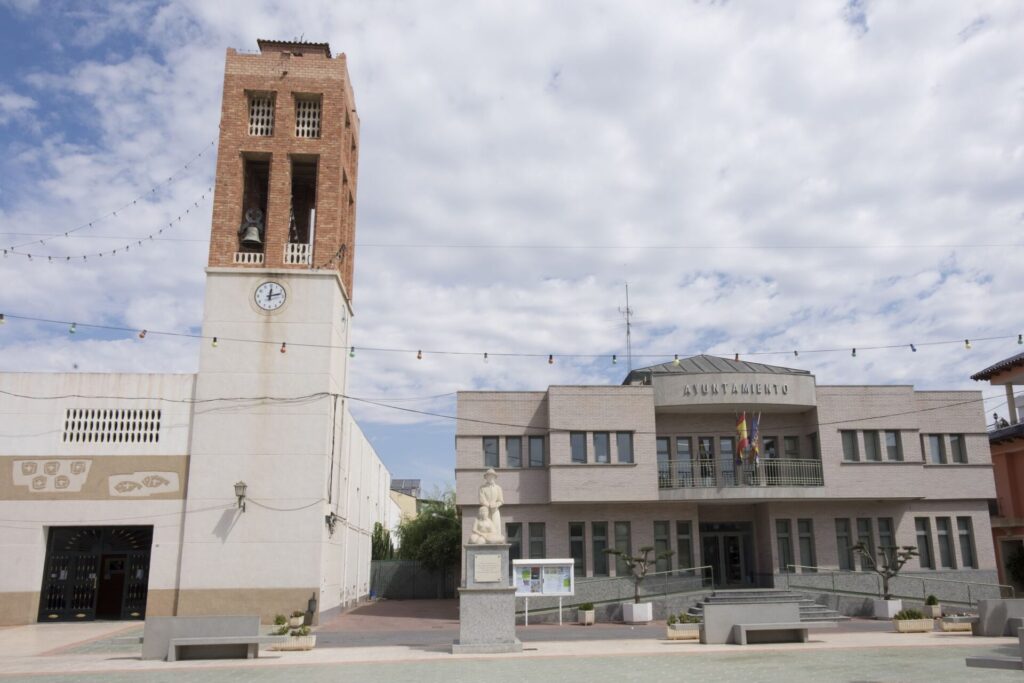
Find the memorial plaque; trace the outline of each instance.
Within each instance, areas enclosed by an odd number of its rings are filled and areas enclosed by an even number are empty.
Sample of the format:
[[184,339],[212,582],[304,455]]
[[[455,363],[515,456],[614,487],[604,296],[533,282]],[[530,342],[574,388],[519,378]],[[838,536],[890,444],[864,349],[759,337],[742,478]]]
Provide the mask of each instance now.
[[499,583],[501,580],[501,554],[479,554],[474,557],[474,578],[477,583]]

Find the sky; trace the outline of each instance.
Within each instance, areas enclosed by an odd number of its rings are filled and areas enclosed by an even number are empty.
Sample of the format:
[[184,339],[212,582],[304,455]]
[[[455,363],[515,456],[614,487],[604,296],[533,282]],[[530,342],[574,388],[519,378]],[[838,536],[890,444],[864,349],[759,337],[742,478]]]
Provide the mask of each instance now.
[[[986,414],[1005,413],[1005,392],[968,379],[972,373],[1022,350],[1016,336],[1024,332],[1024,4],[1008,1],[634,2],[240,2],[83,2],[0,0],[0,247],[18,247],[0,261],[0,313],[153,330],[199,332],[225,49],[255,50],[257,37],[325,42],[347,57],[361,125],[353,342],[358,347],[423,349],[424,355],[356,351],[347,392],[391,407],[352,402],[353,411],[395,478],[421,478],[428,491],[454,481],[453,421],[455,390],[543,389],[552,384],[618,384],[627,374],[625,296],[628,283],[634,368],[705,352],[810,370],[821,384],[913,384],[922,389],[984,390]],[[196,372],[197,342],[174,337],[81,329],[9,318],[0,329],[0,371],[83,372]]]

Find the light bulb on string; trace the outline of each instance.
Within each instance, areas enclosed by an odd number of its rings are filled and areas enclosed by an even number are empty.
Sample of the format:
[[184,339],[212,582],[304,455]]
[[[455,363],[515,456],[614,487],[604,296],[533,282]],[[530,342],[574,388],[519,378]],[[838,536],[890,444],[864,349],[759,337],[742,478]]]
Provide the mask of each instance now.
[[675,354],[674,357],[673,361],[673,365],[677,367],[681,364],[678,354]]
[[286,342],[282,342],[282,344],[280,348],[280,353],[284,354],[285,352],[286,354]]
[[2,325],[6,323],[5,315],[2,313],[0,313],[0,325]]
[[349,357],[352,358],[356,357],[355,356],[355,347],[353,346],[351,347],[350,348]]
[[77,330],[77,325],[74,321],[70,326],[68,332],[70,334],[75,334]]
[[734,354],[734,361],[738,362],[739,360],[739,354],[738,352]]
[[422,350],[418,350],[417,353],[417,357],[416,355],[417,360],[422,360],[423,355],[422,354]]
[[213,337],[211,343],[211,347],[216,348],[218,347],[218,339],[215,335],[215,337]]
[[856,347],[852,348],[851,356],[854,357],[856,357],[857,356]]
[[916,346],[912,343],[911,342],[910,347],[911,351],[916,353],[917,351]]
[[1020,345],[1024,345],[1024,334],[1018,334],[1017,344]]
[[549,354],[548,361],[548,363],[549,365],[554,364],[554,359],[553,354]]
[[798,350],[795,350],[793,351],[794,357],[799,357],[799,353]]
[[966,350],[971,350],[972,347],[969,339],[965,339],[964,341],[964,345]]
[[138,333],[138,337],[141,339],[145,338],[147,334],[147,330],[143,329]]
[[484,363],[488,363],[489,361],[488,353],[484,351],[483,358]]
[[613,354],[611,360],[612,360],[612,364],[617,364],[617,355]]

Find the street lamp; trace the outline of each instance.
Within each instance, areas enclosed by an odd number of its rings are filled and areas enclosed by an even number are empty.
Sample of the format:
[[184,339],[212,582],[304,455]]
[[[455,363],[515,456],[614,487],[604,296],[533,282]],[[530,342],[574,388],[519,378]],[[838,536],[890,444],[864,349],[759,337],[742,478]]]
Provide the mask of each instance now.
[[246,509],[245,502],[247,486],[245,482],[240,480],[240,481],[234,484],[234,491],[238,502],[238,506],[244,514]]

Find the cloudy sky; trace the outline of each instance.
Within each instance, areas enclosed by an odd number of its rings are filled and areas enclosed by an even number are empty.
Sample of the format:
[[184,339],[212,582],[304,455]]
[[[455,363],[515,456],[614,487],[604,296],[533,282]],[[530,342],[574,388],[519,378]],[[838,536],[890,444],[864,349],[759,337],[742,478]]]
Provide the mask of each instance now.
[[[543,389],[558,383],[619,383],[626,372],[623,308],[629,282],[635,366],[703,352],[806,368],[822,383],[912,383],[921,388],[985,388],[989,416],[1006,396],[969,380],[971,373],[1018,351],[1017,334],[1024,332],[1024,5],[1016,1],[903,1],[550,3],[354,2],[55,2],[0,0],[0,244],[25,254],[0,259],[0,311],[13,315],[163,330],[198,331],[201,315],[212,180],[225,48],[256,49],[256,38],[323,40],[348,57],[361,124],[354,333],[356,346],[471,351],[471,357],[357,352],[349,393],[419,410],[451,415],[456,389]],[[171,338],[85,331],[70,337],[63,326],[10,321],[0,329],[0,371],[193,372],[198,361],[195,344]],[[418,477],[435,486],[453,479],[452,421],[356,404],[353,408],[395,477]],[[118,247],[117,256],[79,258]],[[495,357],[504,351],[541,357]]]

